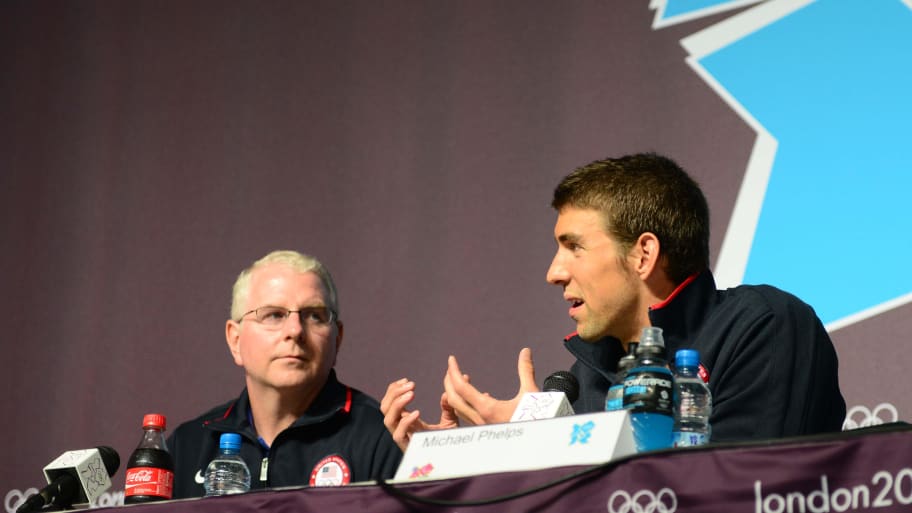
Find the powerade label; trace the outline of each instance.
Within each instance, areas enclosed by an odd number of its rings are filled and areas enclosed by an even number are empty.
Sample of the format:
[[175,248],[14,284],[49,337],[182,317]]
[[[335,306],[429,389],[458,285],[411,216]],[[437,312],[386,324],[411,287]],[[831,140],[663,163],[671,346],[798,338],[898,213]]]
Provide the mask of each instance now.
[[169,470],[149,467],[136,467],[127,469],[126,474],[126,480],[124,493],[125,497],[134,496],[156,496],[171,499],[173,490],[173,472]]
[[612,385],[609,390],[606,396],[606,411],[615,411],[623,409],[623,391],[624,387],[622,382],[621,384]]
[[623,408],[630,409],[633,413],[644,412],[656,413],[673,416],[673,381],[671,373],[666,367],[639,367],[630,370],[624,381]]

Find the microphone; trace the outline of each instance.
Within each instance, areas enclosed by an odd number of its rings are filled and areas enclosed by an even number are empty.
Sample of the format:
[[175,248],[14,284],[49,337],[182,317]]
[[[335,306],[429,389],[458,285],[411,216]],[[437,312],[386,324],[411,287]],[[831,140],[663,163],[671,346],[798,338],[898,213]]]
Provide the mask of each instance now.
[[579,394],[579,383],[575,376],[567,371],[557,371],[548,376],[544,381],[542,392],[525,393],[521,399],[510,420],[511,422],[546,419],[575,414],[570,403],[577,399]]
[[67,451],[43,468],[48,485],[24,501],[15,513],[29,513],[39,511],[49,505],[68,510],[73,505],[86,505],[92,503],[106,490],[111,487],[110,477],[117,472],[120,462],[119,456],[113,448],[106,446],[100,446],[96,448],[71,451]]
[[577,378],[573,374],[568,371],[556,371],[547,377],[543,383],[543,390],[547,392],[562,392],[566,394],[568,402],[573,403],[578,399],[579,393],[579,384]]

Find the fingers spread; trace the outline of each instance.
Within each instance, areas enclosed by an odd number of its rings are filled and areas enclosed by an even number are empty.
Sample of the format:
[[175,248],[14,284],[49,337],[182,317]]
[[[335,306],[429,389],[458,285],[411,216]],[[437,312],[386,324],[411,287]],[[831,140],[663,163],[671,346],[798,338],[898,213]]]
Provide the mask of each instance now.
[[415,395],[414,391],[415,383],[406,379],[402,379],[390,384],[381,402],[380,409],[384,416],[384,424],[391,434],[397,430],[405,417],[411,414],[405,410],[406,406],[414,399]]
[[446,391],[441,396],[440,404],[441,410],[441,414],[440,423],[437,425],[442,429],[448,429],[458,427],[459,423],[458,415],[453,407],[448,403]]
[[420,413],[417,409],[402,416],[399,423],[391,433],[394,440],[403,452],[405,451],[411,438],[412,433],[418,428]]
[[402,378],[389,384],[386,392],[380,403],[380,408],[382,413],[386,414],[394,401],[400,397],[405,393],[414,389],[415,383],[406,378]]
[[478,398],[483,397],[474,387],[465,380],[463,375],[460,371],[454,357],[450,356],[449,365],[447,373],[444,380],[444,385],[447,403],[455,411],[459,418],[461,418],[472,424],[483,424],[484,422],[479,412],[475,409],[474,405],[478,403]]

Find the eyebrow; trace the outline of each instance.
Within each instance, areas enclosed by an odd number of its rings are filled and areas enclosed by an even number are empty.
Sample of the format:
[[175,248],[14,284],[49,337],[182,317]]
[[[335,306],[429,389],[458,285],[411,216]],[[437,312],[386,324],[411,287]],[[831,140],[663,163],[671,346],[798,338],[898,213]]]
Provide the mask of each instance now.
[[318,310],[316,309],[334,310],[329,305],[325,304],[311,304],[309,305],[300,305],[296,308],[299,310]]
[[557,237],[558,242],[563,243],[574,242],[578,242],[583,239],[580,235],[571,233],[564,233]]

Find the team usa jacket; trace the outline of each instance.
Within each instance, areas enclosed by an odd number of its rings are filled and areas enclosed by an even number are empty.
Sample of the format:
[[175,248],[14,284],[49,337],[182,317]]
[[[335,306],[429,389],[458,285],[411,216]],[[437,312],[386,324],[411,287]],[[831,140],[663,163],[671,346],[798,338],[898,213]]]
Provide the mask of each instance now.
[[[683,347],[699,350],[702,372],[708,373],[708,382],[713,398],[713,411],[710,419],[713,442],[776,438],[841,430],[847,409],[839,388],[837,355],[828,335],[812,308],[794,296],[771,286],[743,286],[717,291],[712,273],[707,270],[686,280],[663,302],[652,307],[649,313],[651,325],[662,328],[669,362],[673,362],[675,352]],[[577,413],[604,411],[607,388],[616,380],[617,362],[625,353],[620,340],[608,337],[590,343],[573,334],[565,338],[565,346],[577,359],[571,369],[580,382],[580,396],[573,405]]]
[[249,398],[245,389],[238,398],[215,408],[193,420],[183,423],[176,429],[167,442],[173,456],[175,469],[173,499],[204,496],[203,479],[207,465],[217,455],[220,434],[227,432],[239,433],[243,439],[240,454],[251,470],[251,490],[291,486],[331,486],[372,480],[392,478],[402,457],[402,453],[383,424],[383,417],[375,400],[359,391],[340,383],[332,370],[325,386],[306,413],[288,428],[281,432],[268,448],[259,440],[249,420]]

